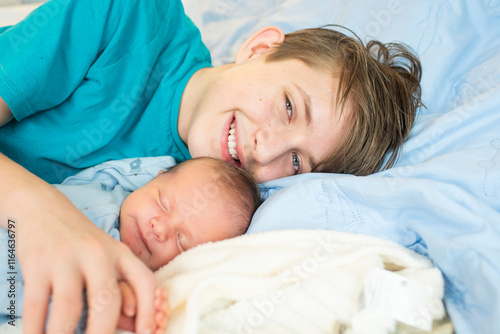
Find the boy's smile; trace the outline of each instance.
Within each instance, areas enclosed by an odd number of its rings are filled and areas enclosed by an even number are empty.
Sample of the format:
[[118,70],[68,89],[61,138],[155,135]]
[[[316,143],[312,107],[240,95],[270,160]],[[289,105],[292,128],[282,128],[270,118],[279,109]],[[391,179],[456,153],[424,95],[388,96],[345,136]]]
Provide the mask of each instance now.
[[241,147],[238,146],[239,141],[237,132],[236,119],[232,113],[224,125],[220,140],[221,152],[223,160],[237,167],[245,168],[244,161],[244,156],[242,153]]

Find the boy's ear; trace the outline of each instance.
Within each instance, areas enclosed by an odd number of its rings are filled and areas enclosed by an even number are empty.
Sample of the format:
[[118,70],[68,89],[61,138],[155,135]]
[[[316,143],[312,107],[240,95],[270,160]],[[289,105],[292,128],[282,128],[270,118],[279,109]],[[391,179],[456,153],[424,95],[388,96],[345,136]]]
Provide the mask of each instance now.
[[245,41],[239,49],[236,56],[235,62],[240,63],[252,58],[253,56],[262,54],[268,51],[272,47],[283,42],[285,37],[283,32],[280,28],[272,26],[268,26],[261,29],[255,33]]

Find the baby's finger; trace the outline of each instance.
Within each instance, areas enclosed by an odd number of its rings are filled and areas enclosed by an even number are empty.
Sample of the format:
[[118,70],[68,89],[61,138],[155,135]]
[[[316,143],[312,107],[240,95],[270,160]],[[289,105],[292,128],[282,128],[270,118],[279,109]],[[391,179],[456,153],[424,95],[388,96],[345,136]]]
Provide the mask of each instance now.
[[161,312],[168,316],[170,316],[171,312],[171,308],[169,303],[168,300],[168,291],[162,288],[158,288],[155,292],[155,307],[157,310],[161,310]]
[[133,291],[129,285],[125,282],[122,281],[118,283],[122,294],[122,314],[123,314],[129,317],[134,317],[136,314],[137,302]]
[[132,332],[136,331],[135,330],[135,317],[129,317],[122,314],[123,315],[120,315],[117,328],[121,330]]
[[155,306],[156,312],[155,317],[155,321],[159,329],[166,329],[168,322],[171,312],[171,308],[168,302],[168,293],[165,289],[158,288],[155,292]]

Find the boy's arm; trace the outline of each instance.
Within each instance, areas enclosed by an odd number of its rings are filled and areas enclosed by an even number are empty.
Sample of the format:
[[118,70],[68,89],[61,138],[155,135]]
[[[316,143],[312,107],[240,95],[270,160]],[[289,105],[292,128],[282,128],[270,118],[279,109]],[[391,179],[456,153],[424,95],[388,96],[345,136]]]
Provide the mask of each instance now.
[[[2,190],[0,194],[0,226],[8,228],[15,241],[14,250],[22,269],[25,289],[24,312],[24,333],[44,333],[49,298],[52,294],[52,305],[48,327],[48,332],[63,332],[76,325],[80,316],[82,304],[82,290],[86,287],[89,304],[89,322],[87,326],[87,333],[114,333],[120,310],[120,292],[116,283],[121,280],[127,281],[138,297],[137,329],[141,332],[155,329],[154,290],[157,283],[154,274],[123,244],[115,240],[98,228],[89,220],[59,191],[0,153],[0,183]],[[3,109],[2,116],[10,114]]]
[[13,115],[10,109],[4,100],[0,96],[0,127],[2,126],[8,122],[13,118]]

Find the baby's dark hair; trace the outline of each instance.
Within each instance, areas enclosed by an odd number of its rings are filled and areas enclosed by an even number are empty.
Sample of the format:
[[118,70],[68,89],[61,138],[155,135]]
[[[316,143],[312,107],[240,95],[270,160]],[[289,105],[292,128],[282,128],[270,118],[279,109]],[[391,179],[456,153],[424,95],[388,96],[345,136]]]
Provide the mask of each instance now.
[[297,31],[286,35],[283,43],[276,46],[267,56],[266,60],[270,62],[297,58],[313,68],[328,72],[339,80],[336,104],[343,113],[347,104],[353,110],[345,137],[336,150],[325,159],[313,167],[313,171],[351,174],[358,175],[367,175],[393,166],[397,160],[401,148],[408,136],[415,120],[417,110],[421,105],[421,63],[411,48],[401,43],[383,43],[373,40],[364,45],[360,39],[347,36],[339,31],[324,27]]
[[[233,200],[228,205],[228,210],[233,210],[235,214],[242,219],[234,219],[234,226],[233,235],[235,236],[244,234],[247,230],[253,215],[261,203],[260,190],[257,182],[250,172],[234,166],[221,160],[209,157],[197,157],[180,163],[171,167],[165,172],[173,173],[185,164],[197,161],[208,161],[212,166],[215,178],[214,180],[216,184],[221,186],[226,191],[228,191]],[[245,222],[241,224],[237,222]]]

